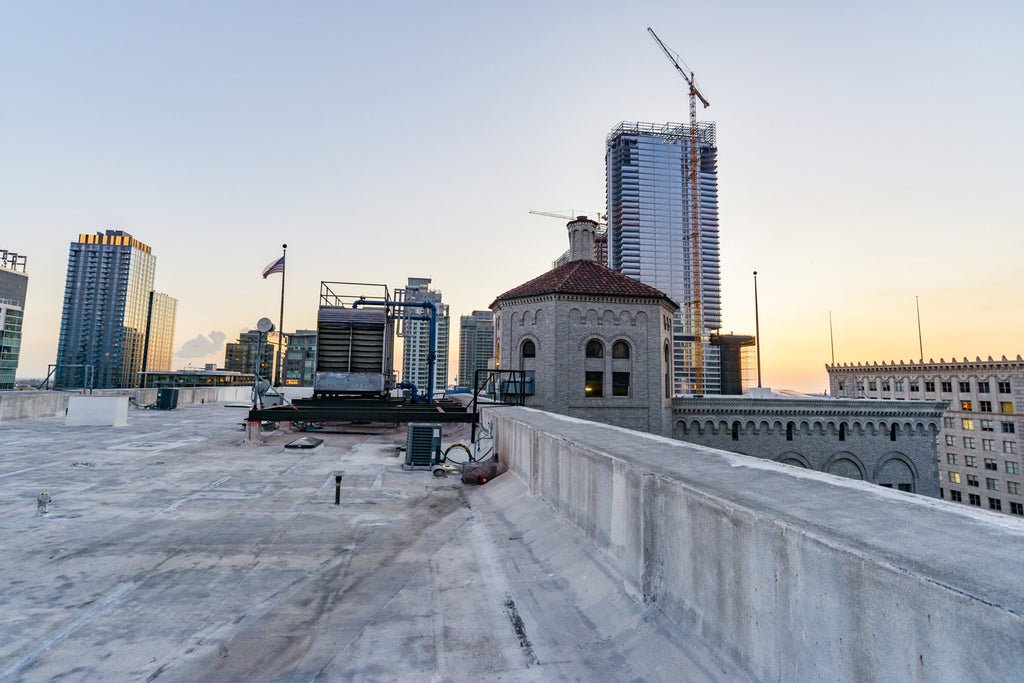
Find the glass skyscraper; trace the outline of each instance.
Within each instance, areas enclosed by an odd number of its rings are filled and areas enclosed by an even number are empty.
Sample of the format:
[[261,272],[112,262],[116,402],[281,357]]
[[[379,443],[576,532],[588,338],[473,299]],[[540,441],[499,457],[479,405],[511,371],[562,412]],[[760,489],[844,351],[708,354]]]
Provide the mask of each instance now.
[[166,355],[172,344],[176,300],[158,294],[152,317],[155,262],[150,247],[121,230],[108,230],[104,233],[80,234],[77,242],[71,242],[54,380],[57,388],[117,388],[138,386],[140,379],[138,373],[146,369],[147,344],[151,338],[154,364],[170,364]]
[[176,315],[177,300],[163,293],[151,291],[149,295],[148,317],[146,331],[146,338],[143,364],[145,371],[170,371],[173,357],[173,339]]
[[691,171],[690,166],[690,125],[674,123],[661,124],[622,122],[611,131],[606,140],[608,266],[666,293],[681,306],[673,322],[674,394],[720,394],[720,349],[710,343],[710,334],[721,327],[721,291],[718,222],[717,148],[714,122],[697,123],[698,164],[697,175],[699,201],[696,208],[700,235],[700,286],[699,300],[702,322],[702,373],[697,373],[695,343],[696,313],[694,287]]
[[28,277],[26,273],[26,257],[0,248],[0,390],[14,388],[22,337],[22,325],[27,288]]
[[[449,317],[448,306],[441,302],[442,295],[440,291],[428,289],[432,279],[410,277],[400,296],[406,302],[433,302],[437,308],[436,352],[434,385],[437,392],[447,388],[448,379]],[[429,345],[429,321],[404,318],[402,322],[401,332],[403,339],[403,362],[402,381],[414,383],[419,391],[427,393],[429,384],[428,349]],[[427,310],[407,307],[402,314],[412,316],[424,316],[428,314]]]
[[458,385],[462,387],[473,388],[472,384],[477,370],[486,370],[490,359],[494,356],[494,315],[492,311],[484,311],[478,310],[467,316],[460,316],[460,348]]

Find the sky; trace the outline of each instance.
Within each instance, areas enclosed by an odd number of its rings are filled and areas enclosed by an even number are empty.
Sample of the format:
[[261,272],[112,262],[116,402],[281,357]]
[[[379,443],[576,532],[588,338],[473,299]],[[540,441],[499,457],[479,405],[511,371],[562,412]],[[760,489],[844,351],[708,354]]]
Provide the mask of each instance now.
[[[711,106],[697,115],[717,124],[724,333],[751,334],[755,329],[753,271],[757,271],[763,385],[818,393],[827,389],[826,363],[837,363],[919,359],[917,304],[925,360],[1023,354],[1024,134],[1021,130],[1024,2],[556,2],[173,2],[0,2],[0,247],[28,256],[29,285],[19,377],[41,377],[55,359],[69,244],[80,234],[119,228],[150,245],[157,259],[155,288],[178,299],[174,368],[223,361],[223,345],[265,316],[277,320],[281,279],[260,273],[289,244],[284,329],[314,328],[320,280],[404,285],[408,277],[429,277],[451,308],[453,332],[460,316],[489,306],[495,296],[544,272],[568,244],[563,223],[528,211],[604,210],[604,138],[619,121],[685,122],[689,116],[686,84],[645,30],[649,25],[692,69]],[[448,364],[457,372],[457,341]]]

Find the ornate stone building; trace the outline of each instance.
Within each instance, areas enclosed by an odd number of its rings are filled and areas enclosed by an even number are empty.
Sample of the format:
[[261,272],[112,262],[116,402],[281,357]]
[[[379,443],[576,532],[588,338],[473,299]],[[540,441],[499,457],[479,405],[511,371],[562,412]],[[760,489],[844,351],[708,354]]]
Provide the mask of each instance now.
[[582,217],[569,223],[570,261],[497,297],[491,306],[495,316],[495,359],[499,368],[526,371],[527,406],[657,434],[669,434],[673,377],[671,344],[673,315],[678,306],[662,292],[594,261],[596,223]]
[[1021,474],[1024,451],[1022,408],[1024,404],[1024,359],[1018,354],[1016,359],[956,360],[921,363],[907,362],[826,365],[832,396],[857,397],[870,401],[893,400],[902,402],[940,401],[948,405],[942,417],[941,431],[937,436],[942,497],[954,502],[1024,517],[1024,478]]
[[822,398],[756,398],[748,396],[741,397],[677,398],[673,400],[673,436],[680,440],[869,482],[888,487],[934,497],[940,497],[939,474],[936,455],[936,440],[944,404],[934,401],[914,403],[891,401],[871,402]]

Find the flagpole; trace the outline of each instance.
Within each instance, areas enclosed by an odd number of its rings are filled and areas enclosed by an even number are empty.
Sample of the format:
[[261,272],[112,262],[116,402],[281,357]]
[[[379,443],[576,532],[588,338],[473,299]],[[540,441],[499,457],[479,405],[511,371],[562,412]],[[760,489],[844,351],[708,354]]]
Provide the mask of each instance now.
[[283,313],[284,309],[286,262],[285,256],[286,254],[287,244],[282,244],[282,280],[279,321],[278,330],[279,336],[279,340],[276,357],[275,368],[276,386],[280,387],[282,385],[281,376],[283,369],[281,365],[281,351],[284,341]]
[[758,388],[762,388],[761,377],[760,339],[759,328],[758,299],[757,284],[757,271],[753,271],[755,314],[755,334],[756,346],[757,368]]

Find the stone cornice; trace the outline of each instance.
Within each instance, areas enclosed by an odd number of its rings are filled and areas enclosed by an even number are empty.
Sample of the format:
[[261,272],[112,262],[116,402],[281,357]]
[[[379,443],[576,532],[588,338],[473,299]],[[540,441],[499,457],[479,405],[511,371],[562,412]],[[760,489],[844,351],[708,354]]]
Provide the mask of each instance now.
[[873,374],[890,373],[934,373],[938,374],[961,373],[978,373],[987,372],[993,374],[1024,374],[1024,359],[1018,354],[1015,360],[1010,360],[1003,356],[1001,360],[994,360],[991,356],[984,361],[979,358],[971,362],[965,358],[961,361],[954,359],[948,362],[941,358],[938,363],[931,359],[926,363],[895,361],[865,364],[825,364],[826,371],[830,374],[846,374],[869,373]]
[[940,418],[949,403],[945,401],[896,401],[857,399],[810,399],[788,398],[773,399],[735,398],[705,398],[695,399],[673,399],[673,416],[750,416],[806,418],[816,417],[827,418],[862,418],[867,419],[890,418]]
[[591,295],[556,293],[520,297],[504,300],[496,300],[491,308],[496,311],[501,309],[519,305],[562,301],[577,302],[625,305],[639,305],[650,306],[657,305],[668,310],[674,311],[678,307],[673,307],[667,299],[660,299],[611,295]]

